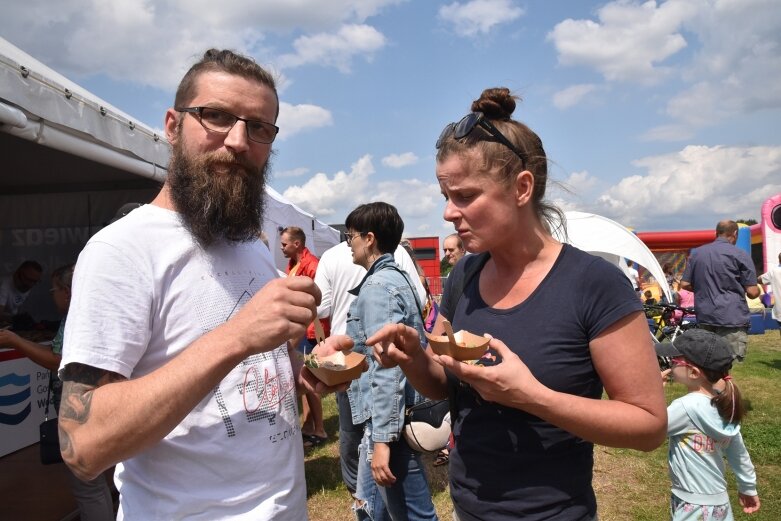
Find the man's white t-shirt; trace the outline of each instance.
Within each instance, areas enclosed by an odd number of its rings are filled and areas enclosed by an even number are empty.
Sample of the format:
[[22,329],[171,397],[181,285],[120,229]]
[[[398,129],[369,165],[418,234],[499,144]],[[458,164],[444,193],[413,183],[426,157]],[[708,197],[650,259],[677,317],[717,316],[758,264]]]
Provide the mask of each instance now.
[[[278,276],[269,252],[260,242],[230,244],[222,242],[205,250],[198,246],[175,212],[147,204],[93,236],[79,257],[75,272],[73,294],[65,334],[62,367],[75,362],[118,373],[134,379],[155,371],[207,332],[231,318],[262,286]],[[251,356],[235,367],[162,441],[116,466],[116,482],[122,499],[118,519],[148,520],[189,519],[206,520],[229,519],[300,521],[307,518],[302,441],[299,425],[294,378],[285,344],[270,352]]]
[[[365,268],[354,263],[352,259],[352,250],[344,241],[325,251],[320,258],[314,281],[322,293],[321,303],[318,307],[318,317],[331,319],[331,334],[346,334],[347,315],[351,304],[356,297],[348,292],[359,284],[367,272]],[[411,281],[417,292],[422,307],[426,304],[426,293],[418,275],[414,262],[403,246],[398,246],[394,253],[394,260],[409,276]]]
[[771,286],[774,297],[774,305],[772,309],[772,317],[781,323],[781,265],[779,265],[770,269],[767,273],[763,274],[758,279],[763,283]]
[[625,267],[624,272],[631,283],[633,288],[636,290],[641,289],[638,287],[639,271],[633,267]]
[[0,279],[0,305],[4,306],[4,311],[12,316],[18,314],[21,307],[30,293],[30,291],[24,292],[19,291],[15,286],[13,282],[13,274]]

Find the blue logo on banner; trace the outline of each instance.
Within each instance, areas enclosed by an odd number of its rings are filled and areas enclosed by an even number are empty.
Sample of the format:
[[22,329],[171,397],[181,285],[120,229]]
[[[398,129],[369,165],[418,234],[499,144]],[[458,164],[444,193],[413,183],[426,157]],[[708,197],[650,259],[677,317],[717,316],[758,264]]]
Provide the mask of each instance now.
[[[4,375],[0,376],[0,424],[13,425],[17,425],[24,421],[29,415],[31,411],[31,399],[30,375],[18,375],[14,373]],[[5,394],[11,386],[16,387],[25,387],[20,391],[10,394]],[[20,411],[18,411],[18,405],[27,402],[26,406]],[[16,410],[16,412],[10,412],[10,410]]]

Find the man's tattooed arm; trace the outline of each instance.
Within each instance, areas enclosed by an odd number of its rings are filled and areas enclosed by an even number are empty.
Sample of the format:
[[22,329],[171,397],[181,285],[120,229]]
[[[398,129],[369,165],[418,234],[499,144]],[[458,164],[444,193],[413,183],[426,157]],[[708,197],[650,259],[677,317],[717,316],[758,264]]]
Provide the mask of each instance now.
[[[62,371],[63,390],[61,403],[58,415],[60,419],[59,432],[60,449],[65,461],[72,461],[75,455],[69,431],[62,426],[70,421],[83,425],[89,420],[93,391],[99,387],[110,383],[127,380],[117,373],[78,363],[70,363]],[[75,473],[79,471],[74,468]]]

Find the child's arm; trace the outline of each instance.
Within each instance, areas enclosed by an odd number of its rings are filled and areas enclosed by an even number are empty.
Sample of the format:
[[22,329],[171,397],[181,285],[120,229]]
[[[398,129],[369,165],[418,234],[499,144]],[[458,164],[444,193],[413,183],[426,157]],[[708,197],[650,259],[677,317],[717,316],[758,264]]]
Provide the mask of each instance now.
[[741,433],[739,431],[726,448],[726,455],[729,464],[735,474],[739,493],[739,501],[745,513],[752,513],[756,511],[760,508],[760,502],[756,488],[756,475],[754,467],[749,454],[745,446]]
[[691,421],[680,399],[676,399],[667,407],[668,419],[667,436],[674,436],[679,435],[690,430],[692,427]]

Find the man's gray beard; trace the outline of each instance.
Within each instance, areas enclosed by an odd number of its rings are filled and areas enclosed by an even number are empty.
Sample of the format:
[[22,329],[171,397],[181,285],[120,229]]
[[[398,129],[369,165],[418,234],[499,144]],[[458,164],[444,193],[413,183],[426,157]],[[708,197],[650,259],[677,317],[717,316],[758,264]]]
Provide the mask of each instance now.
[[[172,200],[185,226],[202,246],[206,247],[221,239],[236,242],[246,242],[256,239],[261,229],[265,206],[265,184],[269,161],[259,167],[253,165],[229,152],[217,151],[189,157],[185,155],[181,140],[173,145],[167,180]],[[230,172],[223,171],[226,164],[230,165]],[[219,172],[215,171],[215,164],[222,167]]]

